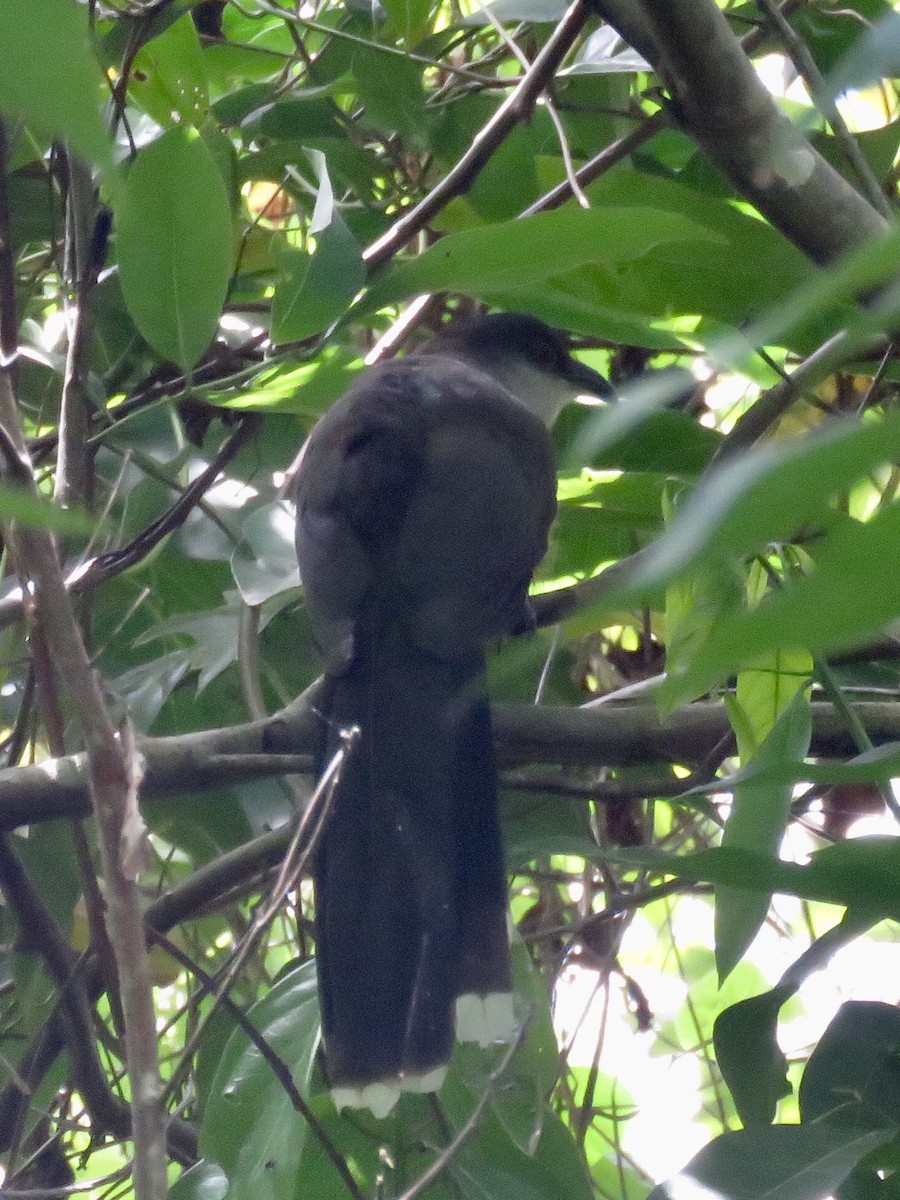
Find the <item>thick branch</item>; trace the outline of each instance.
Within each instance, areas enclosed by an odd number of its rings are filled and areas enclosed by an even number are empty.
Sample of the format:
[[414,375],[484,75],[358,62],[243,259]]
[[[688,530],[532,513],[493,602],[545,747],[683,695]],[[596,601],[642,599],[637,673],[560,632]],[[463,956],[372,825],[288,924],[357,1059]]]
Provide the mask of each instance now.
[[[8,532],[8,544],[21,579],[29,582],[34,615],[70,697],[87,751],[86,772],[94,812],[98,820],[110,935],[115,950],[126,1022],[125,1041],[131,1085],[132,1132],[135,1146],[134,1187],[139,1200],[156,1200],[166,1194],[166,1152],[164,1115],[159,1100],[160,1090],[151,979],[136,877],[123,869],[122,838],[127,802],[135,780],[136,765],[110,721],[66,591],[53,540],[46,531],[17,526]],[[7,450],[5,475],[31,476],[9,372],[0,369],[0,420]]]
[[[494,731],[500,760],[508,770],[530,764],[616,768],[659,762],[698,763],[730,729],[723,704],[704,701],[685,707],[663,720],[651,704],[622,704],[580,709],[564,707],[499,704],[494,706]],[[146,767],[140,794],[145,802],[287,773],[312,773],[311,754],[320,739],[318,721],[313,710],[311,696],[265,721],[164,738],[144,738],[139,747]],[[90,811],[86,757],[82,754],[0,771],[0,830],[56,818],[84,815]],[[839,715],[829,703],[813,703],[814,730],[811,754],[825,758],[852,755],[857,750]],[[900,739],[900,708],[889,702],[865,702],[854,707],[874,744]]]
[[629,41],[629,36],[640,42],[638,49],[650,58],[669,89],[682,127],[723,170],[735,186],[777,228],[817,263],[827,264],[851,248],[885,234],[890,227],[883,217],[818,153],[779,108],[758,77],[719,7],[711,0],[594,0],[596,9]]

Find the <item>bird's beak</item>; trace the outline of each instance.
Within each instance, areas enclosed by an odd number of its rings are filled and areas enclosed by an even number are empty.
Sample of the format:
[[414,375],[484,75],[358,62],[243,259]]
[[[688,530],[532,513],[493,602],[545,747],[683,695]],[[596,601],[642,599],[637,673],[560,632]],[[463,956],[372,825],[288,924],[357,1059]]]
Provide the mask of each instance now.
[[608,401],[617,399],[615,390],[605,377],[598,372],[571,356],[566,372],[566,379],[572,386],[578,389],[579,394],[589,395]]

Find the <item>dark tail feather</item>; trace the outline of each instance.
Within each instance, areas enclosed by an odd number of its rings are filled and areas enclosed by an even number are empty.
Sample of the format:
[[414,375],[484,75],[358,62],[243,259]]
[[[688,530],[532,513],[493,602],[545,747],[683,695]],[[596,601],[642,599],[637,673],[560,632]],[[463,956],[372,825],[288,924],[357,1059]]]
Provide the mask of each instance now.
[[456,896],[459,944],[457,995],[511,992],[511,984],[507,919],[507,882],[499,818],[498,783],[489,706],[485,695],[472,696],[456,742],[454,793],[456,800]]
[[406,1076],[408,1086],[449,1059],[453,1043],[456,999],[461,993],[509,992],[505,876],[497,813],[497,790],[488,707],[483,695],[483,656],[447,660],[432,658],[413,646],[402,631],[389,624],[359,644],[351,672],[330,682],[326,714],[331,732],[326,750],[332,752],[341,729],[357,724],[361,732],[342,771],[328,824],[314,862],[319,980],[327,1070],[333,1088],[361,1088],[380,1080]]

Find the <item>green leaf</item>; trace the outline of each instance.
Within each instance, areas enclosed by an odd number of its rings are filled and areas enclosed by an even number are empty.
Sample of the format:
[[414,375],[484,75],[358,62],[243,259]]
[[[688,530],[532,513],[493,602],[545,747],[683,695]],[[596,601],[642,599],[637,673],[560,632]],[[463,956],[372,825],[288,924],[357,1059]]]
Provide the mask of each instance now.
[[388,269],[368,292],[367,308],[425,292],[453,290],[475,295],[522,289],[531,283],[558,276],[585,263],[623,264],[666,242],[722,241],[717,235],[680,215],[651,210],[605,208],[588,210],[567,208],[450,234],[420,255]]
[[814,567],[808,575],[771,594],[754,610],[726,609],[680,678],[669,680],[661,691],[665,702],[673,706],[698,695],[771,647],[802,648],[814,655],[825,654],[864,643],[900,616],[900,598],[894,573],[889,569],[872,571],[872,565],[895,563],[900,559],[900,503],[893,503],[862,524],[848,519],[835,524],[816,548]]
[[471,14],[463,19],[463,24],[474,25],[490,24],[488,13],[495,19],[503,23],[525,21],[531,23],[557,23],[565,13],[567,6],[563,0],[493,0],[492,3],[479,4]]
[[359,247],[335,206],[332,188],[324,155],[319,150],[307,150],[318,177],[318,190],[309,232],[316,237],[316,248],[311,256],[301,251],[280,251],[288,275],[277,288],[272,307],[272,336],[275,343],[299,340],[320,332],[344,312],[364,283],[365,271]]
[[682,856],[649,850],[609,846],[603,848],[603,854],[610,860],[657,871],[664,875],[770,893],[775,892],[847,907],[855,907],[867,913],[900,919],[900,837],[861,837],[838,843],[814,853],[806,866],[783,862],[754,851],[723,847]]
[[496,1119],[486,1120],[474,1137],[450,1163],[448,1168],[464,1200],[557,1200],[590,1200],[593,1194],[583,1157],[569,1131],[554,1113],[548,1112],[545,1116],[541,1135],[533,1155],[528,1157],[514,1146]]
[[771,541],[788,540],[808,523],[821,516],[827,502],[871,469],[900,457],[900,413],[893,413],[882,421],[864,422],[836,421],[810,435],[786,441],[766,444],[710,473],[676,515],[666,533],[648,557],[642,575],[644,584],[666,582],[701,560],[743,557]]
[[277,500],[256,510],[241,525],[241,540],[232,554],[231,563],[232,572],[245,604],[255,607],[286,589],[299,587],[299,573],[294,545],[294,529],[295,519],[283,500]]
[[756,760],[733,774],[685,794],[728,790],[734,785],[751,780],[773,784],[804,782],[818,784],[884,783],[900,775],[900,743],[895,741],[882,744],[844,762],[827,762],[783,761],[769,763],[764,767]]
[[48,529],[54,532],[75,534],[94,532],[97,522],[79,509],[61,509],[50,500],[16,484],[0,481],[0,521],[15,521],[25,525]]
[[807,1124],[771,1126],[726,1133],[710,1142],[678,1175],[651,1191],[647,1200],[666,1200],[691,1194],[711,1194],[723,1200],[824,1200],[829,1197],[862,1157],[892,1136],[893,1129],[860,1132],[825,1122]]
[[226,187],[210,151],[195,130],[178,124],[140,152],[128,175],[118,215],[117,253],[122,287],[127,305],[140,331],[160,356],[190,371],[214,338],[231,274],[233,259],[231,216]]
[[889,1124],[900,1124],[900,1011],[893,1005],[877,1001],[849,1001],[842,1005],[817,1044],[803,1074],[799,1095],[802,1120],[809,1121],[824,1117],[858,1128]]
[[[592,456],[589,462],[579,461],[576,467],[589,466],[599,470],[658,472],[670,475],[690,476],[698,474],[706,468],[722,440],[722,435],[701,425],[687,413],[672,411],[653,412],[642,424],[639,430],[627,433]],[[569,405],[562,412],[554,427],[554,439],[563,449],[559,458],[577,464],[567,449],[570,444],[584,444],[592,439],[582,437],[582,429],[594,420],[597,414],[595,406]]]
[[414,60],[385,51],[374,43],[370,46],[354,45],[352,70],[358,89],[358,97],[365,109],[365,123],[387,133],[404,135],[416,142],[426,142],[430,114],[425,105],[425,96],[422,85],[422,66]]
[[111,141],[101,119],[100,72],[89,45],[86,8],[69,0],[4,0],[0,30],[0,53],[4,65],[0,77],[0,111],[10,115],[21,116],[40,133],[64,137],[76,152],[97,165],[111,166]]
[[295,360],[274,362],[265,366],[239,389],[231,387],[219,391],[215,385],[202,390],[203,398],[212,404],[239,410],[250,409],[296,413],[309,422],[315,419],[350,386],[362,366],[359,356],[332,344],[311,360],[295,366]]
[[744,1125],[768,1125],[774,1120],[778,1101],[792,1092],[787,1077],[788,1063],[777,1042],[776,1029],[780,1009],[790,994],[789,989],[776,989],[739,1001],[723,1010],[716,1019],[713,1034],[714,1047],[718,1064]]
[[[764,774],[767,766],[804,758],[811,739],[811,720],[808,698],[800,693],[810,680],[814,665],[808,652],[776,650],[770,651],[739,673],[736,691],[726,702],[742,765],[757,760]],[[793,790],[790,784],[774,786],[769,783],[749,782],[734,787],[732,803],[721,844],[776,855],[789,819]],[[716,958],[721,980],[725,978],[743,956],[766,917],[770,897],[738,889],[722,888],[716,890],[715,925]],[[768,579],[761,565],[752,564],[748,585],[754,603],[764,594]]]
[[[270,1065],[239,1027],[227,1042],[211,1087],[199,1140],[202,1155],[218,1163],[227,1174],[232,1195],[254,1196],[258,1200],[293,1200],[297,1193],[297,1173],[308,1129]],[[264,998],[248,1010],[248,1019],[287,1065],[300,1092],[306,1094],[319,1040],[319,1020],[314,960],[309,961],[281,977]]]
[[[818,278],[820,274],[781,233],[732,204],[730,196],[716,195],[714,186],[690,187],[660,174],[623,164],[587,189],[592,203],[602,206],[656,209],[680,214],[718,235],[725,244],[704,240],[691,247],[689,263],[639,259],[626,267],[630,278],[647,289],[655,301],[657,317],[661,312],[702,314],[737,329],[745,327],[748,313],[765,313],[773,305],[794,291],[800,282]],[[823,306],[812,306],[804,333],[808,350],[813,348],[830,326],[822,320]],[[758,263],[765,262],[766,270],[759,270]]]
[[382,35],[388,40],[401,39],[407,47],[413,48],[428,31],[433,4],[431,0],[383,0],[383,6],[388,18]]
[[323,99],[307,98],[293,98],[262,105],[240,123],[250,136],[282,142],[296,143],[312,137],[333,138],[340,136],[341,129],[336,119],[333,106]]
[[185,14],[142,47],[136,57],[129,82],[129,91],[138,105],[164,128],[180,120],[199,126],[209,113],[209,92],[203,55],[198,35],[190,14]]
[[511,956],[514,991],[518,1004],[524,1003],[529,1016],[526,1035],[503,1075],[502,1085],[497,1088],[491,1098],[491,1109],[512,1142],[521,1152],[529,1156],[535,1154],[548,1113],[545,1097],[551,1093],[559,1077],[559,1055],[547,989],[531,958],[530,952],[517,933],[511,940]]
[[172,1186],[169,1193],[171,1200],[225,1200],[229,1186],[228,1179],[224,1172],[215,1163],[201,1160],[182,1174]]
[[[732,808],[723,833],[722,847],[749,850],[776,858],[790,815],[792,789],[790,785],[779,787],[756,783],[745,783],[734,788]],[[720,886],[716,891],[715,926],[715,951],[720,980],[724,980],[743,956],[765,920],[770,900],[770,895]],[[755,756],[763,768],[769,763],[792,761],[805,756],[810,745],[812,726],[809,702],[802,692],[796,692],[789,706],[782,713]]]

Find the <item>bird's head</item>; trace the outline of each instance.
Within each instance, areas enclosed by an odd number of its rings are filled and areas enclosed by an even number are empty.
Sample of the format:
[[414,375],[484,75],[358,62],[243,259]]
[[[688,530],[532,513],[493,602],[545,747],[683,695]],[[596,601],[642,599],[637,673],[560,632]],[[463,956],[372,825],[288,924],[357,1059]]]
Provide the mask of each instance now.
[[603,376],[574,357],[567,334],[526,313],[497,313],[477,317],[452,326],[428,344],[425,352],[447,354],[465,360],[495,379],[548,425],[552,425],[562,408],[582,394],[608,400],[616,398],[614,389]]

